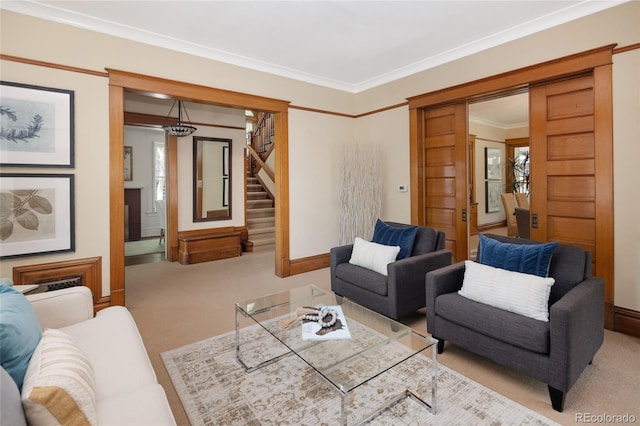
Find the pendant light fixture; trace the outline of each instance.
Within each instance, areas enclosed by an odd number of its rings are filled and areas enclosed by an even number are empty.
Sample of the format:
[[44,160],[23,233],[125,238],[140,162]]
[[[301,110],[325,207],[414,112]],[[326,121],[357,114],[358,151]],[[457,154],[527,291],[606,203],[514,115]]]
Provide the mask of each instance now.
[[[177,101],[178,105],[178,120],[176,124],[172,124],[164,125],[163,128],[169,135],[178,137],[182,137],[189,136],[197,130],[194,126],[190,125],[189,117],[185,106],[182,101],[179,100],[174,102],[167,116],[167,121],[171,118],[171,114]],[[182,120],[182,113],[183,109],[187,120],[186,125]]]

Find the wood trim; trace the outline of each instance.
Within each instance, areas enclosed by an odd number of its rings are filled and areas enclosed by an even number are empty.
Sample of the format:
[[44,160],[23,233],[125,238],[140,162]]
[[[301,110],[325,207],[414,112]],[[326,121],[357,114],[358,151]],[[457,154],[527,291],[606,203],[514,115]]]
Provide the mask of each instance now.
[[382,112],[402,107],[408,106],[410,104],[407,102],[397,104],[386,107],[381,108],[363,113],[355,115],[354,118],[358,118],[370,115],[373,115]]
[[595,163],[595,231],[595,241],[597,253],[595,257],[595,269],[598,275],[605,280],[605,307],[610,307],[606,310],[605,321],[605,328],[614,329],[614,313],[611,309],[614,305],[615,280],[614,275],[614,237],[615,233],[614,224],[613,175],[613,104],[612,81],[612,63],[593,68],[593,77],[595,86],[594,95],[594,136],[596,141],[594,157]]
[[165,212],[166,218],[166,227],[165,238],[167,250],[166,252],[167,260],[171,262],[178,261],[179,255],[178,228],[178,141],[176,136],[166,135],[165,143],[167,159],[167,164],[166,177],[167,181],[166,192],[166,208]]
[[214,105],[218,105],[230,107],[252,109],[274,112],[287,110],[290,101],[280,100],[221,89],[145,75],[115,69],[107,68],[110,84],[116,86],[120,86],[136,93],[143,94],[163,94],[173,98],[185,101],[200,102],[204,101]]
[[615,55],[621,53],[638,49],[640,49],[640,43],[636,43],[631,45],[615,48],[613,50],[613,55]]
[[288,155],[289,151],[288,146],[288,112],[284,111],[274,115],[274,118],[275,174],[275,226],[276,230],[275,243],[276,275],[280,277],[286,277],[291,275],[290,266],[290,234],[289,211],[290,207],[289,202],[289,159]]
[[424,141],[424,110],[420,109],[409,109],[410,141],[410,182],[411,218],[411,224],[426,223],[425,203],[424,199],[425,189],[423,170],[421,166],[424,162],[424,158],[421,141]]
[[[163,94],[178,99],[224,106],[273,112],[275,116],[275,125],[276,167],[275,173],[276,193],[276,249],[275,264],[276,276],[285,277],[290,274],[289,246],[288,137],[288,101],[273,99],[198,85],[111,69],[107,69],[109,73],[110,95],[110,197],[111,279],[112,299],[115,303],[124,305],[124,245],[123,190],[124,185],[122,152],[124,144],[124,90],[147,94]],[[168,260],[178,260],[177,165],[177,138],[167,136],[167,156],[168,160],[167,181],[167,230],[166,235]]]
[[[126,125],[133,125],[145,127],[152,127],[157,128],[167,124],[173,124],[177,123],[177,118],[169,118],[161,116],[140,113],[128,112],[125,111],[124,116],[125,114],[124,120]],[[245,130],[246,127],[221,125],[202,122],[191,122],[189,123],[195,126],[201,126],[239,130]]]
[[640,337],[640,312],[633,310],[616,306],[613,308],[614,314],[614,330],[626,334],[637,337]]
[[522,90],[532,83],[552,79],[556,79],[562,76],[573,74],[611,63],[611,57],[612,51],[616,44],[612,44],[602,47],[575,54],[481,79],[408,98],[410,109],[419,108],[454,102],[461,100],[469,100],[490,95],[494,97],[503,94],[511,93],[515,90]]
[[38,60],[31,59],[10,55],[4,54],[0,54],[0,60],[4,60],[49,68],[57,69],[65,71],[91,75],[108,78],[108,73],[101,71],[97,71],[71,66]]
[[331,111],[300,106],[293,105],[289,105],[290,109],[295,109],[300,110],[317,113],[324,114],[334,115],[349,118],[356,118],[356,116],[352,114],[342,113]]
[[248,145],[247,144],[247,149],[252,158],[258,163],[259,169],[261,169],[265,171],[265,172],[271,180],[275,181],[275,176],[273,171],[267,166],[258,153],[254,150],[252,146]]
[[531,86],[537,83],[564,79],[587,73],[592,74],[595,82],[594,102],[595,114],[594,132],[597,142],[595,155],[596,197],[596,236],[595,243],[598,249],[596,260],[596,274],[605,280],[605,326],[609,329],[614,328],[614,247],[613,194],[613,152],[612,69],[612,54],[615,43],[606,46],[501,74],[440,90],[409,98],[410,118],[410,163],[412,191],[411,198],[411,211],[412,223],[418,223],[424,209],[419,196],[422,189],[415,171],[420,159],[420,148],[413,145],[420,142],[417,135],[424,131],[420,127],[420,116],[427,109],[462,101],[466,102],[491,95],[505,94]]
[[[0,54],[0,60],[4,60],[51,68],[80,73],[94,75],[102,77],[109,77],[109,73],[96,71],[54,63],[25,58],[11,55]],[[327,110],[313,108],[296,105],[289,105],[289,109],[295,109],[324,114],[340,116],[350,118],[358,118],[401,107],[407,105],[411,108],[410,102],[405,102],[401,103],[358,114],[350,114]],[[640,43],[636,43],[631,45],[615,48],[613,50],[613,55],[633,50],[640,49]]]
[[125,294],[124,290],[125,282],[124,225],[124,160],[122,155],[124,147],[124,91],[122,87],[109,85],[109,162],[110,174],[109,178],[110,240],[110,274],[111,304],[125,306]]
[[304,273],[328,267],[330,266],[330,257],[329,253],[324,253],[326,254],[321,254],[304,258],[295,259],[291,261],[291,275],[295,275],[297,274]]
[[102,257],[89,258],[47,263],[35,265],[21,266],[13,268],[13,280],[15,284],[33,284],[47,280],[60,279],[72,276],[82,276],[84,285],[91,290],[93,299],[94,313],[111,305],[109,296],[102,297]]

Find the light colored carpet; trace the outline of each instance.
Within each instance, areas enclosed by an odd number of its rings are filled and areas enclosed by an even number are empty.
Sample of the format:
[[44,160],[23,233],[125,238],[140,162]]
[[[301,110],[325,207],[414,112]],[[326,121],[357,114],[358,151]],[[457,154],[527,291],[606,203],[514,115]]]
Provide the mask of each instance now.
[[[162,353],[162,358],[192,425],[340,425],[341,398],[338,392],[297,356],[291,356],[247,374],[235,358],[235,332],[225,334]],[[433,415],[423,406],[411,399],[406,398],[391,406],[371,421],[371,425],[426,425],[430,424],[465,425],[515,424],[544,425],[557,424],[543,416],[445,367],[439,366],[437,414]],[[429,402],[431,394],[431,359],[422,355],[418,355],[355,390],[351,398],[349,424],[363,418],[408,387]],[[259,325],[241,329],[241,341],[249,347],[247,356],[259,362],[287,352],[286,348],[267,334]],[[376,362],[392,351],[407,351],[405,346],[398,344],[388,347],[376,357],[368,357],[364,362]],[[358,326],[352,320],[349,324],[355,339],[363,333],[357,333]],[[349,365],[349,372],[359,371],[363,366]]]
[[[329,268],[283,278],[275,276],[275,257],[273,251],[258,250],[252,253],[243,253],[241,257],[191,265],[182,265],[176,262],[161,262],[126,267],[126,305],[133,314],[159,380],[166,392],[178,425],[188,425],[189,421],[160,357],[160,353],[234,330],[234,303],[256,296],[285,290],[313,283],[324,289],[330,289]],[[567,396],[564,413],[555,412],[551,407],[546,385],[453,345],[447,345],[443,354],[438,356],[439,363],[561,424],[575,424],[578,416],[584,413],[618,415],[630,414],[640,421],[640,394],[637,389],[640,377],[640,339],[606,330],[604,343],[594,358],[593,364],[587,367]],[[426,313],[422,310],[401,320],[422,334],[426,333]]]
[[156,253],[160,253],[165,251],[164,240],[162,244],[158,244],[159,240],[159,236],[158,238],[146,239],[135,241],[125,242],[125,256],[132,256],[144,254]]

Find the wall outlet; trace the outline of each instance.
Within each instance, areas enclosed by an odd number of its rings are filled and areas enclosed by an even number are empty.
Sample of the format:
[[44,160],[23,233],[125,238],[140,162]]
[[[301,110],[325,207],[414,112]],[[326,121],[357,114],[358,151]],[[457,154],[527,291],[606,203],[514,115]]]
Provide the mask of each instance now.
[[408,190],[406,185],[398,185],[398,192],[407,192],[407,190]]

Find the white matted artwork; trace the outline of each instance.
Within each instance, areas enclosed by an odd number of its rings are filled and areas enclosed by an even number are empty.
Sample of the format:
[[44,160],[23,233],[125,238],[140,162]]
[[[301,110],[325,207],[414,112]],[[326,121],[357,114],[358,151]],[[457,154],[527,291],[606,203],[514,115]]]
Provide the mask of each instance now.
[[0,81],[0,166],[64,167],[71,168],[74,162],[74,91]]
[[485,179],[490,180],[502,180],[502,154],[500,149],[496,148],[485,147]]
[[75,250],[74,219],[74,176],[65,174],[4,174],[0,175],[0,193],[2,208],[2,216],[0,220],[0,259],[50,253],[69,252]]
[[486,181],[486,213],[492,213],[500,211],[502,207],[501,200],[502,185],[502,181]]

